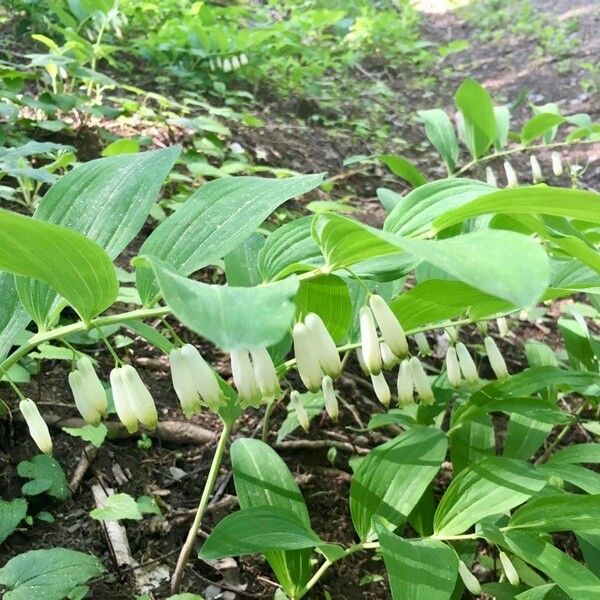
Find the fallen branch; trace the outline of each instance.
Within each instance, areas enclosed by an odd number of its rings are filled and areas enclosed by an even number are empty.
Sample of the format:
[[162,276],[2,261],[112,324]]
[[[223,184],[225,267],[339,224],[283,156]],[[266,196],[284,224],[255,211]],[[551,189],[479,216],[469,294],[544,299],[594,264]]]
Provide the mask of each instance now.
[[69,486],[73,494],[77,492],[88,470],[97,457],[98,452],[98,448],[90,444],[85,446],[81,453],[79,461],[70,481]]

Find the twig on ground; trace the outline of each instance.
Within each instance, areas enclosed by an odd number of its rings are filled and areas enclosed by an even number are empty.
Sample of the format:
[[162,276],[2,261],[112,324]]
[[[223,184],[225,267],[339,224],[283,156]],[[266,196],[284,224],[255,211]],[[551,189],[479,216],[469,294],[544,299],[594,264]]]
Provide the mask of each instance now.
[[69,486],[73,494],[77,492],[88,470],[97,457],[98,452],[98,448],[90,444],[84,447],[81,453],[80,459],[73,473]]

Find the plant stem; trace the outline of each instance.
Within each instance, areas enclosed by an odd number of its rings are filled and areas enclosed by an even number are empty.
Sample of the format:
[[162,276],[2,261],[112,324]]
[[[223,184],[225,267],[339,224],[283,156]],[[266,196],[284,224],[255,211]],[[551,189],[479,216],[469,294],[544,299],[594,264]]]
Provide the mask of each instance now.
[[176,567],[171,580],[171,592],[176,595],[179,589],[182,577],[190,555],[193,549],[201,523],[204,514],[208,505],[209,499],[212,494],[223,457],[225,449],[233,424],[225,422],[214,454],[209,472],[207,477],[194,520],[179,555]]
[[263,442],[267,442],[269,430],[270,418],[273,409],[275,404],[274,398],[272,401],[267,403],[265,409],[264,416],[263,414],[262,433],[261,438]]

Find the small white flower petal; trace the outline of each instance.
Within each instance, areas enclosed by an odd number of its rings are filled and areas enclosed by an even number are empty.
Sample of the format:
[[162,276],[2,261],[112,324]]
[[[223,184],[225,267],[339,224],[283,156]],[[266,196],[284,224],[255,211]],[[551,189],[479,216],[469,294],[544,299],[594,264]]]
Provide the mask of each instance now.
[[20,400],[19,408],[24,418],[29,430],[31,437],[39,449],[44,453],[49,455],[52,454],[52,441],[48,427],[41,415],[36,404],[30,399]]
[[334,341],[322,320],[316,313],[310,313],[305,316],[304,322],[313,338],[320,365],[324,373],[335,379],[341,374],[342,367],[338,351]]
[[110,374],[110,378],[113,402],[120,421],[126,427],[127,431],[131,434],[135,433],[138,429],[138,420],[135,412],[131,404],[130,393],[126,382],[123,376],[121,368],[115,367]]
[[153,429],[158,425],[158,416],[155,404],[151,393],[141,379],[135,368],[130,365],[124,365],[122,368],[122,377],[127,387],[129,394],[129,403],[134,413],[139,421],[148,428]]
[[460,366],[463,376],[467,382],[473,384],[479,382],[479,377],[477,368],[467,348],[461,341],[456,344],[456,350]]
[[68,381],[74,398],[75,404],[79,412],[85,421],[90,424],[96,426],[100,423],[101,415],[96,408],[90,398],[89,391],[86,389],[82,375],[79,370],[74,370],[68,374]]
[[371,295],[369,302],[373,315],[381,332],[383,338],[394,354],[399,358],[405,358],[408,354],[408,343],[403,329],[399,321],[393,311],[381,296],[377,295]]
[[293,329],[293,336],[294,350],[298,373],[306,388],[315,394],[321,388],[321,368],[317,353],[313,345],[314,340],[307,326],[303,323],[296,323]]
[[255,378],[258,387],[263,398],[273,398],[281,393],[278,379],[273,361],[265,347],[252,349],[250,352],[252,360]]
[[461,383],[461,373],[457,354],[456,350],[453,346],[449,346],[446,355],[446,361],[445,359],[446,366],[447,376],[449,383],[454,387],[458,387]]
[[380,351],[382,359],[383,366],[386,370],[390,370],[394,368],[400,361],[400,360],[392,351],[386,342],[380,342]]
[[498,332],[500,336],[500,337],[504,337],[509,334],[509,330],[507,320],[505,317],[500,317],[496,319],[496,323],[498,328]]
[[530,162],[532,174],[532,178],[534,183],[538,183],[543,181],[543,176],[541,171],[541,167],[535,155],[531,154],[530,157]]
[[362,371],[365,375],[369,374],[367,367],[365,363],[363,354],[361,348],[357,348],[356,351],[356,356],[360,367]]
[[107,397],[105,389],[97,375],[91,361],[88,357],[82,357],[77,362],[77,367],[82,376],[83,384],[86,390],[89,400],[98,412],[103,415],[106,415],[108,407]]
[[515,187],[518,185],[518,181],[516,173],[510,162],[506,161],[504,163],[504,168],[506,176],[507,182],[507,187]]
[[360,333],[361,346],[363,358],[368,371],[372,374],[377,375],[381,372],[382,366],[382,360],[379,346],[379,342],[373,314],[369,307],[364,306],[359,310]]
[[389,406],[391,398],[391,394],[389,386],[384,375],[381,371],[378,375],[371,374],[371,380],[377,399],[385,406]]
[[310,425],[308,414],[302,402],[301,395],[295,390],[290,393],[290,400],[293,407],[296,413],[296,416],[301,427],[307,432],[308,432]]
[[486,171],[486,181],[490,186],[497,187],[497,181],[494,173],[492,169],[488,166],[485,171]]
[[554,151],[551,154],[552,169],[555,176],[561,176],[563,173],[563,167],[561,155],[558,152]]
[[425,405],[430,405],[434,403],[434,397],[428,377],[420,361],[417,357],[412,357],[410,360],[410,367],[413,380],[414,386],[422,404]]
[[431,349],[428,341],[426,335],[422,332],[418,332],[414,334],[414,338],[417,344],[419,352],[422,356],[429,356],[431,353]]
[[200,412],[202,406],[201,399],[198,393],[187,362],[184,356],[181,348],[174,348],[169,354],[171,370],[171,376],[174,388],[181,405],[184,415],[188,418]]
[[238,394],[244,405],[255,405],[260,402],[261,395],[256,382],[253,368],[250,359],[248,350],[235,350],[230,352],[231,368],[234,382],[238,391]]
[[202,356],[195,346],[190,344],[186,344],[181,348],[183,357],[187,364],[189,374],[193,381],[196,391],[200,396],[201,400],[206,404],[211,411],[217,412],[219,408],[226,404],[223,393],[220,387],[215,373]]
[[491,367],[498,379],[503,379],[509,376],[505,360],[492,337],[486,336],[484,342],[485,347]]
[[330,418],[337,421],[339,414],[339,407],[331,376],[325,375],[322,380],[322,384],[321,386],[325,402],[325,409]]
[[511,585],[516,586],[520,585],[520,578],[512,562],[506,554],[500,550],[499,557],[502,567],[507,579]]
[[414,401],[413,392],[414,394],[414,384],[409,359],[405,359],[400,364],[397,381],[397,392],[399,405],[403,406],[408,404],[412,404]]
[[481,593],[481,587],[480,583],[474,575],[473,575],[464,562],[459,560],[458,568],[458,572],[465,586],[470,593],[478,597]]

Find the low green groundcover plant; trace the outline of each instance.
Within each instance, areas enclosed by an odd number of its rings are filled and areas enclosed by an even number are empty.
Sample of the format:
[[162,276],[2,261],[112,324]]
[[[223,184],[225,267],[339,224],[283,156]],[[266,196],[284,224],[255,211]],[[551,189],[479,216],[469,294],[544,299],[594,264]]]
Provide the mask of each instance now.
[[[279,581],[278,598],[305,598],[332,565],[358,552],[379,553],[386,565],[393,599],[445,600],[459,597],[463,589],[499,598],[600,598],[600,478],[584,464],[600,463],[600,444],[589,443],[560,448],[560,442],[577,420],[593,432],[600,393],[599,342],[587,329],[583,315],[597,315],[600,286],[600,195],[575,187],[550,187],[535,153],[598,139],[599,130],[585,114],[565,117],[550,109],[536,113],[518,133],[511,132],[508,108],[494,106],[487,91],[470,79],[457,90],[458,136],[450,117],[440,109],[420,112],[427,136],[444,160],[449,176],[432,182],[403,156],[376,156],[414,188],[405,196],[381,188],[378,193],[388,217],[380,229],[330,211],[279,226],[266,236],[256,230],[280,205],[325,183],[323,173],[284,178],[228,177],[204,184],[146,238],[133,262],[139,307],[125,312],[115,302],[124,295],[112,262],[140,231],[180,150],[176,148],[106,157],[76,167],[53,184],[31,218],[0,209],[0,370],[20,399],[19,408],[39,449],[50,456],[53,439],[34,401],[23,396],[13,378],[20,360],[47,343],[64,341],[74,355],[69,381],[77,408],[90,427],[75,433],[100,445],[106,433],[102,420],[113,411],[130,433],[157,427],[158,416],[151,393],[133,366],[125,363],[104,335],[113,326],[129,326],[170,359],[174,388],[186,418],[206,409],[220,416],[223,426],[195,518],[173,574],[172,593],[178,591],[183,570],[196,546],[198,533],[233,428],[245,409],[264,409],[265,432],[274,403],[289,401],[290,425],[308,430],[315,406],[337,420],[339,412],[336,382],[354,351],[386,412],[374,414],[366,429],[395,425],[401,432],[354,462],[348,504],[357,542],[349,547],[323,540],[313,528],[308,509],[290,471],[267,442],[240,438],[229,448],[240,509],[221,520],[198,549],[201,560],[260,553]],[[88,580],[103,571],[97,559],[70,549],[29,551],[8,561],[0,570],[6,600],[30,598],[43,580],[47,599],[85,596]],[[525,347],[529,367],[512,374],[494,338],[506,336],[512,315],[533,309],[538,303],[576,296],[590,299],[560,323],[570,365],[559,364],[551,349],[540,342]],[[221,379],[193,345],[182,343],[166,319],[173,318],[230,356],[233,383]],[[110,376],[112,404],[90,358],[74,345],[74,333],[99,331],[115,361]],[[504,164],[508,187],[498,187],[496,174],[489,168],[486,182],[466,176],[480,165],[525,152],[531,156],[533,184],[519,186],[510,162]],[[59,487],[55,461],[34,460],[23,471],[37,492]],[[156,511],[149,497],[134,500],[121,494],[94,518]],[[21,499],[0,504],[0,540],[4,540],[27,514]],[[439,372],[421,359],[430,352],[425,332],[441,331],[447,347],[444,368]],[[490,563],[490,553],[499,560],[498,580],[482,585],[472,572],[473,562]],[[583,555],[581,562],[558,548],[550,534],[573,531]],[[227,284],[207,284],[190,276],[210,264],[223,268]],[[507,415],[501,445],[491,414]],[[459,336],[461,327],[476,325],[467,347]],[[559,153],[550,157],[556,177],[565,169]],[[38,329],[26,339],[22,334],[32,320]],[[432,484],[443,467],[446,483]],[[565,140],[556,141],[559,127],[568,130]],[[143,321],[158,319],[163,323],[154,329]]]

